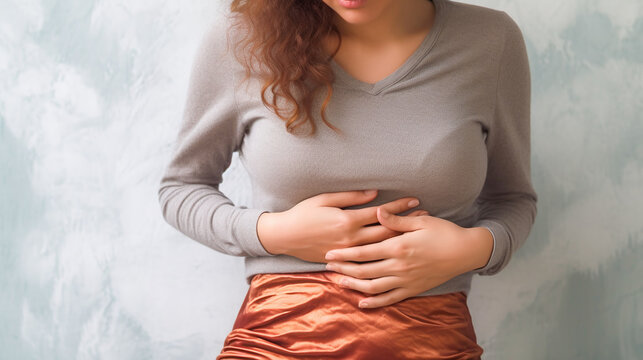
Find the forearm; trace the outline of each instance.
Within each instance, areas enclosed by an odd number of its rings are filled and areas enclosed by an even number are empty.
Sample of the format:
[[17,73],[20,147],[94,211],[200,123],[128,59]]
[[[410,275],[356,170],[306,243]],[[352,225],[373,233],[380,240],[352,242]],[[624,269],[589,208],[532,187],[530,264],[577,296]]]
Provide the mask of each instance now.
[[482,268],[487,265],[488,261],[490,260],[494,245],[494,239],[492,234],[486,227],[473,227],[467,229],[468,237],[469,258],[471,261],[470,270],[476,270]]
[[264,256],[268,255],[259,242],[254,231],[257,216],[261,209],[250,209],[242,207],[238,207],[216,187],[198,183],[194,184],[180,182],[165,176],[162,181],[158,191],[158,199],[163,216],[166,222],[185,235],[219,252],[235,256]]

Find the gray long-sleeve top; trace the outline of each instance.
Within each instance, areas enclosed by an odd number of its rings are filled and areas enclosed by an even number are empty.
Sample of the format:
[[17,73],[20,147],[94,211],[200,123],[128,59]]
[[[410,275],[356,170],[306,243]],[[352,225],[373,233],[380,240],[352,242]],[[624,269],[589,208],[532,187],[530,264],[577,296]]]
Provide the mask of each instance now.
[[[436,16],[431,31],[411,56],[391,74],[373,85],[353,77],[335,62],[330,61],[335,74],[334,92],[326,111],[328,121],[342,130],[342,136],[322,123],[318,110],[326,94],[324,90],[313,108],[317,131],[313,137],[305,137],[287,133],[283,121],[261,103],[259,78],[252,77],[250,82],[239,85],[245,71],[227,46],[226,32],[230,19],[214,23],[203,36],[194,61],[184,112],[173,153],[160,182],[158,194],[163,216],[168,223],[186,236],[222,253],[245,257],[245,277],[248,284],[254,274],[325,271],[325,263],[310,262],[286,255],[273,255],[265,250],[258,238],[256,224],[260,213],[285,211],[305,199],[320,193],[364,189],[379,189],[377,197],[369,203],[350,207],[359,208],[377,205],[406,196],[417,197],[430,215],[446,219],[464,227],[486,227],[493,233],[494,242],[490,261],[483,267],[460,275],[417,296],[434,295],[457,291],[469,292],[472,275],[495,275],[508,264],[512,255],[526,240],[535,220],[537,196],[530,179],[530,71],[524,38],[516,22],[504,11],[448,0],[435,0]],[[235,150],[251,178],[253,204],[249,207],[236,205],[217,188]]]

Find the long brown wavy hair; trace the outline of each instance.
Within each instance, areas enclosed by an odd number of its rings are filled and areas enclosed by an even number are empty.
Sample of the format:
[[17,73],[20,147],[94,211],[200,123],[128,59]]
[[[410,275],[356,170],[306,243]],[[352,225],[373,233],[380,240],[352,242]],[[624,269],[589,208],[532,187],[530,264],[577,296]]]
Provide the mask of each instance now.
[[[285,122],[286,129],[290,134],[299,126],[307,122],[311,125],[311,136],[316,129],[312,114],[312,105],[316,91],[326,87],[327,94],[320,111],[323,122],[336,132],[342,132],[326,120],[325,110],[332,95],[332,84],[334,76],[329,60],[334,56],[341,44],[341,35],[333,23],[334,11],[321,0],[232,0],[230,7],[232,18],[241,21],[234,22],[229,30],[241,27],[242,38],[235,50],[235,57],[244,65],[246,74],[244,82],[250,77],[254,67],[253,59],[264,67],[265,71],[256,71],[262,78],[261,98],[263,103]],[[332,55],[328,56],[322,49],[322,39],[333,32],[339,40],[339,44]],[[285,100],[293,109],[289,114],[285,115],[277,103],[280,98]],[[272,101],[268,102],[265,95],[269,88],[272,93]],[[248,50],[248,57],[240,56],[237,50]],[[303,115],[303,120],[296,121]]]

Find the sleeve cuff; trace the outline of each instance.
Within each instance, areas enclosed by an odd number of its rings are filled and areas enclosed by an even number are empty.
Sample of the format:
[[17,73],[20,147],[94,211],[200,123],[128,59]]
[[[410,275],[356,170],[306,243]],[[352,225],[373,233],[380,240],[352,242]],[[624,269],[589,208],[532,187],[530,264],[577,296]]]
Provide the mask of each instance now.
[[498,222],[491,220],[485,219],[477,222],[473,227],[483,227],[488,229],[491,233],[493,237],[493,249],[489,260],[485,266],[473,270],[473,272],[482,275],[492,275],[498,272],[502,267],[503,260],[509,248],[509,236],[504,226]]
[[259,239],[257,232],[257,224],[260,215],[265,212],[269,212],[268,210],[260,209],[255,209],[241,208],[242,213],[240,214],[238,230],[237,237],[243,250],[250,256],[256,257],[265,256],[276,256],[268,252],[263,246]]

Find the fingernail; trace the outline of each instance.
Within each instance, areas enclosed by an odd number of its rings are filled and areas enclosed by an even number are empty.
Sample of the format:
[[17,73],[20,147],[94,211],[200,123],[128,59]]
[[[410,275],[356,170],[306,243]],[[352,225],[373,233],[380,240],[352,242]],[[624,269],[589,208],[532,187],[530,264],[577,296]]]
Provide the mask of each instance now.
[[368,303],[366,302],[360,302],[358,306],[361,308],[365,308],[368,307]]
[[331,252],[328,252],[325,257],[326,260],[334,260],[336,258],[336,254]]
[[373,190],[364,190],[364,192],[365,194],[370,196],[374,194],[375,194],[376,190],[372,189]]
[[349,283],[347,279],[344,278],[340,280],[340,285],[344,287],[348,287]]
[[418,205],[419,205],[419,200],[415,199],[411,200],[410,200],[408,204],[409,207],[414,207]]
[[335,269],[333,265],[331,264],[327,264],[326,267],[326,269],[330,271],[334,271]]

